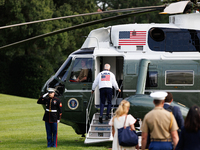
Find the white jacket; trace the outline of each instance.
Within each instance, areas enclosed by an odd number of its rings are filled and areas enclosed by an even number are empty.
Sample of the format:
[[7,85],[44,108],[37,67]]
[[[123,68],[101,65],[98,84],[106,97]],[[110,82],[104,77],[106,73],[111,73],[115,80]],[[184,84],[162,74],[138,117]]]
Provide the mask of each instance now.
[[115,76],[112,72],[105,70],[101,72],[97,75],[97,76],[93,83],[92,88],[92,90],[95,90],[96,86],[99,85],[99,89],[104,88],[112,88],[113,85],[115,89],[118,90],[119,90],[119,88],[115,78]]

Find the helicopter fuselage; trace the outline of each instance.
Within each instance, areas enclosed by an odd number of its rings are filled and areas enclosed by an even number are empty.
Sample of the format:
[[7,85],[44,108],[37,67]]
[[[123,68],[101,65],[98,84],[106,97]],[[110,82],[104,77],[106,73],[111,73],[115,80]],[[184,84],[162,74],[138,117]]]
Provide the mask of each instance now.
[[[173,105],[178,105],[181,109],[183,116],[186,116],[189,107],[195,104],[200,106],[200,82],[199,78],[200,74],[200,14],[196,14],[170,15],[169,24],[158,24],[154,23],[148,24],[129,24],[112,26],[105,28],[101,28],[91,31],[81,48],[70,55],[57,72],[45,84],[42,90],[44,94],[49,86],[57,89],[57,95],[61,100],[63,104],[63,115],[61,122],[72,126],[78,134],[83,134],[87,131],[85,127],[86,121],[86,110],[90,101],[92,84],[98,73],[103,70],[104,63],[111,64],[111,71],[116,75],[116,79],[123,92],[118,95],[116,91],[113,91],[113,106],[117,107],[121,100],[125,98],[130,101],[131,105],[130,113],[137,118],[143,118],[146,113],[154,107],[152,100],[148,95],[153,91],[165,91],[173,93],[174,101]],[[100,103],[99,90],[96,88],[91,106],[90,118],[98,109]],[[86,61],[86,69],[88,69],[88,76],[86,81],[82,82],[75,82],[82,68],[81,63],[82,60]],[[134,98],[132,96],[136,94]]]

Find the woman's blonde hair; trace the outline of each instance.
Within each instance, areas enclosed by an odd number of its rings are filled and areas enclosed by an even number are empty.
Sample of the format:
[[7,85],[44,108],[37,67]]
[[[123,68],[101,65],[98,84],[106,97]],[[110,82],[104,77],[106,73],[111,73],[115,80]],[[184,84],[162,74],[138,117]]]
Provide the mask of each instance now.
[[128,113],[129,109],[127,108],[130,108],[130,103],[126,100],[122,100],[120,104],[115,112],[115,114],[114,118],[118,117],[116,118],[118,118],[123,115]]

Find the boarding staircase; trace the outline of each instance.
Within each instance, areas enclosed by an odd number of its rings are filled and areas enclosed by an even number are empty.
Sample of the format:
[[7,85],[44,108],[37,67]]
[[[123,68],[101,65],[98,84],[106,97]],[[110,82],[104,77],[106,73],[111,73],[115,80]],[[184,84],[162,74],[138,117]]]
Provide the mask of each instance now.
[[[92,94],[91,96],[86,110],[86,134],[87,134],[84,142],[85,144],[94,143],[105,142],[109,141],[113,141],[112,130],[111,126],[109,124],[110,120],[113,116],[114,115],[114,111],[118,106],[120,103],[122,99],[123,98],[117,98],[119,93],[117,95],[116,92],[112,100],[112,107],[111,112],[109,115],[109,119],[107,120],[105,120],[106,114],[106,107],[104,107],[103,119],[103,123],[100,123],[99,120],[100,113],[98,112],[94,113],[91,122],[90,119],[90,114],[94,99]],[[135,124],[136,131],[139,136],[138,135],[139,140],[138,143],[140,147],[141,145],[141,132],[140,128],[142,123],[140,118],[137,122],[138,125]],[[96,107],[98,111],[101,110],[97,107]],[[90,125],[89,129],[88,131],[88,127]],[[121,90],[121,85],[120,88]]]
[[[103,109],[105,109],[103,115],[103,123],[100,123],[99,121],[99,117],[100,113],[98,112],[94,113],[91,122],[89,118],[92,105],[93,101],[93,96],[91,95],[88,105],[87,109],[86,110],[86,137],[84,142],[85,144],[96,143],[102,142],[113,141],[112,130],[111,126],[109,124],[111,118],[113,117],[114,111],[117,107],[117,105],[113,105],[112,110],[111,108],[111,112],[109,115],[109,119],[107,120],[105,120],[106,114],[106,107]],[[138,127],[135,126],[137,132],[139,136],[139,146],[141,146],[141,133],[140,129],[141,125],[141,121],[142,120],[138,121],[139,125]],[[116,96],[112,101],[116,101],[117,100]],[[101,109],[97,108],[98,111]],[[88,131],[88,126],[90,126]],[[120,99],[119,101],[121,101]]]
[[[94,113],[91,122],[90,119],[90,112],[94,101],[93,94],[91,95],[86,111],[86,134],[87,134],[84,142],[85,144],[94,143],[104,142],[109,141],[113,141],[112,130],[111,126],[108,124],[110,120],[113,116],[114,109],[115,110],[118,106],[118,105],[122,99],[123,98],[117,98],[119,93],[117,94],[116,95],[116,90],[115,92],[112,101],[112,105],[111,112],[109,115],[109,119],[107,120],[105,120],[106,114],[106,106],[105,104],[104,110],[103,117],[102,115],[103,123],[101,123],[99,122],[100,110],[99,106],[94,106],[97,108],[98,112]],[[90,125],[89,130],[87,129],[88,127],[88,125]],[[120,87],[121,89],[122,85],[122,83]]]
[[[106,113],[103,113],[103,123],[99,123],[99,118],[100,112],[99,114],[98,112],[94,114],[91,122],[89,130],[84,143],[86,144],[89,143],[97,143],[101,142],[112,141],[113,139],[111,126],[108,124],[110,120],[110,118],[107,120],[105,120]],[[112,116],[111,113],[110,116]]]

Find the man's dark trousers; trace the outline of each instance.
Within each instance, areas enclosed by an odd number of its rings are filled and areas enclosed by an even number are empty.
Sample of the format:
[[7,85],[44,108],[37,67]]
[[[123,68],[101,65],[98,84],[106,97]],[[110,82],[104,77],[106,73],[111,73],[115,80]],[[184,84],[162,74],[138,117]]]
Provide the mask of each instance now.
[[107,114],[106,115],[108,116],[110,112],[111,107],[112,95],[112,88],[101,88],[100,91],[100,116],[103,116],[104,107],[106,100],[107,97],[107,104],[108,102],[107,110]]

